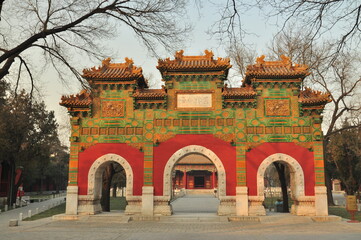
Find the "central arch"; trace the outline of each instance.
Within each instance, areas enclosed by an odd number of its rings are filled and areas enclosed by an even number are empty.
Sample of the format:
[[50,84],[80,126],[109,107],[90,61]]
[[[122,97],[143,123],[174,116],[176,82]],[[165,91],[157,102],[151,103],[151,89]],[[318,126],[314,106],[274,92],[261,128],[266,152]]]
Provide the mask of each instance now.
[[167,162],[165,166],[163,178],[163,195],[169,200],[171,199],[172,183],[172,171],[177,162],[184,157],[191,154],[200,154],[207,157],[215,166],[217,170],[218,174],[218,194],[219,198],[226,196],[226,174],[225,169],[220,159],[214,152],[209,149],[202,146],[196,145],[190,145],[180,149],[173,154]]

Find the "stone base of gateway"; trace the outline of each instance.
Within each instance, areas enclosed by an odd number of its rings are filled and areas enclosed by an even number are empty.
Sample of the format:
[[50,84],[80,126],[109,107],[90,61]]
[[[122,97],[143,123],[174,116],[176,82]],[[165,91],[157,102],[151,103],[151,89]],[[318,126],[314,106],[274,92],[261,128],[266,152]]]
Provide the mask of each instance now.
[[[266,211],[263,205],[264,197],[256,196],[249,196],[245,195],[247,188],[245,187],[237,187],[237,196],[225,196],[219,197],[220,201],[217,213],[220,216],[266,216]],[[125,211],[125,215],[159,216],[169,216],[173,213],[169,198],[168,196],[153,196],[153,189],[148,187],[143,187],[143,196],[127,196],[127,205]],[[299,216],[327,216],[328,214],[326,191],[326,188],[322,186],[315,186],[315,196],[307,196],[299,197],[293,201],[295,202],[291,207],[291,214]],[[99,198],[95,198],[91,195],[82,195],[78,196],[77,191],[77,187],[69,186],[67,194],[66,215],[93,215],[101,212],[100,200]]]

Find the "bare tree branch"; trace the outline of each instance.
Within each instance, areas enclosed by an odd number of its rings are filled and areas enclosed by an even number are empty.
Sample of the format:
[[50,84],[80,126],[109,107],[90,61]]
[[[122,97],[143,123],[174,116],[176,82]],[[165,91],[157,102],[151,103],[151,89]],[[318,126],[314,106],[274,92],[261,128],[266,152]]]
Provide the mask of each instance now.
[[[20,57],[31,49],[40,49],[46,53],[55,69],[61,74],[60,66],[56,66],[55,61],[62,63],[70,72],[74,73],[81,83],[84,84],[78,72],[64,54],[66,49],[75,49],[97,58],[103,57],[101,49],[97,45],[97,40],[114,34],[112,27],[125,26],[132,30],[152,53],[156,54],[157,43],[168,49],[172,49],[183,40],[190,28],[186,25],[182,26],[178,20],[184,13],[185,0],[152,0],[148,1],[134,0],[103,0],[99,1],[81,0],[61,0],[57,1],[49,0],[36,0],[20,1],[10,7],[11,0],[5,1],[4,8],[12,12],[1,16],[9,20],[8,32],[1,32],[3,38],[0,51],[0,80],[9,73],[16,57]],[[11,26],[13,17],[18,17],[19,25]],[[14,27],[18,35],[9,30]],[[20,23],[22,19],[28,19],[28,22]],[[13,40],[5,42],[6,39]]]

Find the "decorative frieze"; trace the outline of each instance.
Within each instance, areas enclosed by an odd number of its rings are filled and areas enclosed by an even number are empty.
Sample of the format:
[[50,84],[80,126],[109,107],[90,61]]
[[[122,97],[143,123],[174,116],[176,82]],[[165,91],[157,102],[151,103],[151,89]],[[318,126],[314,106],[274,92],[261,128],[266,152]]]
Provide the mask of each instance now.
[[192,119],[155,119],[154,122],[154,126],[159,127],[168,127],[172,126],[177,127],[195,127],[200,126],[204,127],[213,126],[222,126],[220,127],[229,126],[234,126],[235,119],[233,118],[217,118],[205,119],[196,118]]
[[250,126],[246,128],[247,135],[248,134],[311,134],[311,127],[309,126],[255,126]]
[[124,117],[125,107],[125,101],[114,101],[104,100],[103,99],[101,108],[102,116],[103,117]]
[[81,133],[83,135],[143,135],[143,128],[141,127],[123,127],[125,128],[117,127],[90,127],[83,127]]

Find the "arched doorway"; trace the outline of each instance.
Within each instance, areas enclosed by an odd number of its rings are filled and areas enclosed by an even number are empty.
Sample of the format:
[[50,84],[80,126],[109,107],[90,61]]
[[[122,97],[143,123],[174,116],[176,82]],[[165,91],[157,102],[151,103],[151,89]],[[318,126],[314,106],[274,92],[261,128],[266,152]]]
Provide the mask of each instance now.
[[[303,169],[296,159],[286,154],[281,153],[277,153],[270,156],[263,160],[258,169],[257,174],[257,194],[256,199],[262,203],[264,200],[264,193],[265,191],[264,182],[266,170],[269,166],[275,162],[280,162],[284,164],[289,168],[290,194],[293,204],[290,212],[295,215],[310,215],[314,214],[314,207],[308,203],[310,202],[314,202],[314,196],[305,196],[305,181]],[[250,214],[265,215],[265,210],[262,204],[253,205],[253,209],[250,209]],[[302,204],[306,202],[307,204]]]
[[270,212],[279,212],[286,213],[290,212],[290,207],[293,203],[292,198],[290,194],[290,169],[286,163],[278,161],[272,163],[266,168],[264,176],[264,196],[265,198],[263,206]]
[[108,162],[102,175],[102,187],[101,191],[102,191],[100,203],[101,203],[102,211],[108,212],[116,210],[118,211],[125,210],[126,202],[125,196],[126,182],[126,174],[124,169],[119,163],[112,161],[113,162]]
[[[107,154],[100,157],[95,161],[90,168],[88,175],[88,186],[87,197],[91,199],[93,203],[91,209],[87,209],[88,214],[93,214],[101,212],[101,207],[100,202],[102,194],[102,189],[103,175],[106,168],[110,163],[116,163],[120,165],[124,169],[126,178],[125,198],[128,199],[133,196],[133,171],[129,163],[122,157],[116,154]],[[126,212],[127,212],[128,207],[127,205]]]
[[[214,195],[214,186],[217,186],[217,198],[221,200],[226,197],[226,175],[224,167],[219,157],[215,153],[208,149],[204,147],[196,145],[190,145],[183,148],[174,153],[168,161],[165,167],[163,181],[163,196],[167,198],[170,202],[174,194],[174,179],[176,172],[176,167],[178,163],[187,162],[186,160],[192,156],[196,156],[203,161],[206,159],[211,163],[210,165],[214,166],[215,172],[217,172],[217,182],[212,185],[210,180],[208,182],[208,188],[212,193],[212,188],[209,186],[213,186],[213,193]],[[198,174],[199,179],[197,184],[204,189],[206,189],[207,184],[205,181],[206,173],[202,171],[202,175],[199,171]],[[189,187],[190,182],[185,179],[181,182],[185,188]],[[193,174],[192,188],[194,189],[195,185],[195,179]],[[219,215],[222,210],[220,210],[221,206],[220,204],[217,211]],[[182,173],[186,175],[191,176],[187,173]]]

